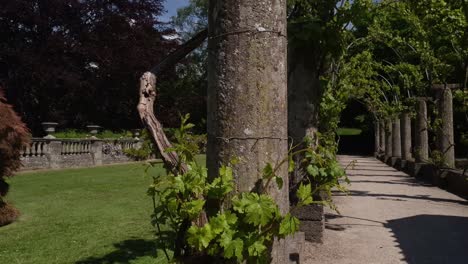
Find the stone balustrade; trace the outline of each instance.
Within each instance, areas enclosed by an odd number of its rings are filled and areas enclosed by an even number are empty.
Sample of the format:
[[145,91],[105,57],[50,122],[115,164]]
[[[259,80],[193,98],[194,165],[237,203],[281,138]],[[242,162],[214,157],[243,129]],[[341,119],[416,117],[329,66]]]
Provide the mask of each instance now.
[[135,139],[123,139],[113,140],[107,139],[103,140],[93,139],[63,139],[41,138],[33,138],[30,146],[23,149],[21,153],[21,158],[23,165],[22,170],[45,169],[71,168],[97,166],[97,165],[121,163],[132,161],[132,159],[125,154],[125,149],[135,148],[137,149],[142,146],[140,141]]

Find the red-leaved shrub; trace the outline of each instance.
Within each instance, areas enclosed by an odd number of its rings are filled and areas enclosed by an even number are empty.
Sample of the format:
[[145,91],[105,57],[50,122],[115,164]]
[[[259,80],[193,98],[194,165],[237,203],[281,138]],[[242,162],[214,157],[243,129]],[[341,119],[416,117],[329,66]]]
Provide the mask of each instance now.
[[6,99],[1,89],[0,90],[0,226],[8,224],[14,221],[19,214],[18,210],[5,202],[4,198],[8,192],[9,186],[5,179],[12,176],[15,171],[19,169],[21,165],[20,156],[22,149],[30,143],[30,134],[28,129],[25,124],[21,121],[20,117],[15,113],[11,105],[7,104]]

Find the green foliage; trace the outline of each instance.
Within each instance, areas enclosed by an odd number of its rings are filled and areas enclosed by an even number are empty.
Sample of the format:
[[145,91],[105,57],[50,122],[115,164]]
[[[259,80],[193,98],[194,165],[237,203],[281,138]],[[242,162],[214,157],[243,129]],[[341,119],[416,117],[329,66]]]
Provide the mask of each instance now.
[[433,150],[430,154],[429,162],[435,166],[439,168],[441,168],[448,167],[443,153],[437,150]]
[[[346,192],[346,188],[342,185],[342,181],[348,184],[350,183],[344,170],[336,159],[336,143],[326,138],[322,138],[320,132],[318,135],[320,144],[311,149],[311,147],[307,148],[304,157],[301,162],[301,166],[306,168],[307,176],[307,181],[311,183],[310,186],[300,186],[297,195],[301,201],[313,202],[303,194],[310,194],[311,198],[315,195],[321,194],[322,201],[316,201],[325,205],[337,211],[337,209],[332,199],[332,190],[335,189]],[[306,190],[303,188],[311,188]]]
[[[92,135],[85,131],[76,129],[66,129],[68,130],[60,131],[52,134],[57,138],[64,139],[66,139],[88,138]],[[130,131],[118,131],[104,130],[99,132],[96,136],[97,138],[104,139],[115,139],[128,138],[132,138],[132,132]]]
[[141,133],[140,139],[141,143],[141,147],[137,149],[133,148],[127,149],[124,150],[124,153],[128,156],[136,160],[141,161],[146,160],[152,157],[154,157],[158,154],[150,137],[149,133],[145,128]]
[[[187,123],[189,116],[187,115],[182,118],[181,126],[174,132],[174,147],[167,151],[176,151],[187,166],[186,172],[174,174],[168,169],[166,174],[153,177],[154,181],[148,190],[148,194],[152,197],[154,204],[154,212],[152,216],[152,221],[156,228],[159,240],[158,244],[164,247],[167,258],[182,261],[187,257],[194,256],[210,256],[217,259],[233,260],[239,262],[246,260],[264,263],[269,259],[268,248],[273,244],[273,238],[283,238],[296,232],[299,227],[299,220],[290,214],[282,215],[276,202],[265,192],[273,181],[281,188],[283,184],[280,176],[276,175],[277,170],[285,163],[290,161],[289,157],[275,166],[269,163],[263,169],[261,187],[258,191],[236,193],[232,169],[229,164],[220,167],[218,175],[209,182],[206,167],[197,163],[194,158],[199,149],[191,140],[191,135],[189,131],[194,125]],[[312,198],[311,185],[303,185],[300,199],[300,205],[310,204]],[[173,257],[169,252],[174,252]],[[169,227],[169,231],[163,227]]]
[[340,136],[356,136],[361,134],[362,132],[362,130],[357,128],[338,128],[336,132],[337,135]]

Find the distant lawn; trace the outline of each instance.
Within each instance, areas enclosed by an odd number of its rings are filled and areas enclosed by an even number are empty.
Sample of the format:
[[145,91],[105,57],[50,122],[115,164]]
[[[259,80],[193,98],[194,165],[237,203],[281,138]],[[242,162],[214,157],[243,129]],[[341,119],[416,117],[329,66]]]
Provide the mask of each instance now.
[[356,136],[361,134],[362,132],[362,130],[361,129],[353,128],[338,128],[337,130],[337,134],[340,136]]
[[[22,213],[19,221],[8,226],[0,227],[0,263],[10,264],[19,263],[50,264],[58,263],[161,263],[164,259],[156,259],[156,250],[150,218],[153,203],[145,193],[152,179],[143,175],[144,168],[142,164],[133,164],[94,168],[28,173],[18,175],[10,180],[11,188],[8,198]],[[163,173],[162,166],[158,166],[150,173]]]

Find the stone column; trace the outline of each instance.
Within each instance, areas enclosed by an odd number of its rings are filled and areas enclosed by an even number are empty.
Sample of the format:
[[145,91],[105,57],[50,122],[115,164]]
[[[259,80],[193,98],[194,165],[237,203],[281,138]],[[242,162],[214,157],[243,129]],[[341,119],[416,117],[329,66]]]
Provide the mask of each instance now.
[[427,109],[426,98],[418,98],[416,113],[417,113],[416,117],[415,132],[415,138],[414,155],[417,162],[427,162],[429,158],[429,151],[428,134],[427,113]]
[[433,87],[436,91],[438,103],[437,105],[439,114],[438,118],[442,119],[441,120],[441,125],[437,132],[437,149],[443,154],[445,163],[447,166],[452,168],[455,167],[454,131],[453,124],[453,98],[451,89],[458,88],[460,87],[457,85],[449,85],[434,85]]
[[385,153],[385,148],[386,150],[385,144],[386,146],[385,142],[386,136],[385,121],[381,120],[380,123],[379,127],[380,129],[380,153]]
[[92,156],[94,166],[98,166],[103,164],[102,158],[103,154],[102,149],[103,151],[103,142],[100,140],[93,140],[91,146],[91,150],[90,152]]
[[53,169],[57,169],[61,167],[60,164],[62,148],[62,142],[59,140],[52,140],[48,142],[46,147],[45,154],[47,158],[49,164],[49,168]]
[[402,158],[405,160],[410,160],[412,159],[411,152],[411,119],[409,113],[403,113],[400,120],[401,122],[401,146]]
[[[209,1],[208,76],[208,113],[207,117],[208,135],[207,164],[209,177],[212,178],[218,174],[219,168],[222,164],[228,164],[234,157],[240,161],[232,166],[236,191],[247,192],[258,189],[264,167],[269,163],[275,164],[288,157],[288,136],[287,75],[287,13],[285,0],[269,1],[248,0],[236,1]],[[289,212],[289,198],[288,165],[282,163],[275,173],[285,182],[280,190],[274,182],[266,191],[277,203],[282,214]],[[279,241],[275,240],[271,253],[273,264],[290,263],[286,240]]]
[[402,156],[401,149],[401,139],[400,130],[401,132],[400,124],[400,120],[399,118],[395,118],[392,123],[392,156],[400,158]]
[[378,120],[377,119],[374,123],[374,135],[375,147],[375,151],[374,155],[377,157],[380,152],[380,124]]
[[390,119],[387,119],[385,122],[386,126],[385,141],[385,154],[386,158],[388,158],[392,157],[392,123]]

